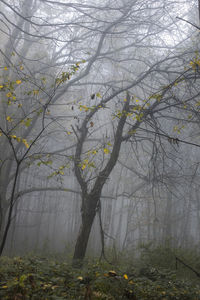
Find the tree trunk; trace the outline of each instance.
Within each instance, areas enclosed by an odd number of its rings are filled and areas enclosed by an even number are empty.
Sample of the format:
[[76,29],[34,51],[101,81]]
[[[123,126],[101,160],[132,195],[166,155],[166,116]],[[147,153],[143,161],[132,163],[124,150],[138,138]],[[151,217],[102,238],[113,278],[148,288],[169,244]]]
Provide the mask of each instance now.
[[99,199],[100,198],[96,199],[90,195],[89,197],[83,197],[82,219],[82,223],[78,236],[76,243],[75,248],[73,259],[73,266],[76,267],[81,267],[82,265],[83,260],[85,256],[86,251],[91,230],[92,226],[96,214],[96,210],[98,203]]
[[0,242],[0,256],[2,255],[3,249],[4,249],[8,234],[9,229],[12,221],[12,217],[14,205],[14,199],[16,187],[18,178],[19,172],[20,163],[18,161],[16,168],[14,180],[12,190],[9,206],[8,212],[8,216],[6,222],[4,232],[2,234],[2,238]]

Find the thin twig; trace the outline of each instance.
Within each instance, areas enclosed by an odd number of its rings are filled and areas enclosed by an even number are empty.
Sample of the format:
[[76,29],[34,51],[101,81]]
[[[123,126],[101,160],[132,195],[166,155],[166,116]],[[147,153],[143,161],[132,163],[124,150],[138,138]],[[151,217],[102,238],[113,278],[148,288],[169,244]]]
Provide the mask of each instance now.
[[191,23],[191,22],[184,19],[180,17],[176,17],[176,18],[185,22],[191,25],[199,30],[200,30],[200,27],[195,24]]
[[179,258],[176,256],[175,255],[176,261],[176,269],[177,267],[177,261],[181,263],[186,267],[196,274],[196,276],[200,277],[200,273],[195,270],[190,266],[185,263]]

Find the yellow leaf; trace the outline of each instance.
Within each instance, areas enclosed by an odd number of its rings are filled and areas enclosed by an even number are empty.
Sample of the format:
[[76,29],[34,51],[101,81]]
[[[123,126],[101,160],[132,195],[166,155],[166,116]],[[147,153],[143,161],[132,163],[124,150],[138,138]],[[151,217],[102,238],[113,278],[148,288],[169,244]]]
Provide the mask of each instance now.
[[13,121],[11,120],[13,119],[9,116],[7,116],[6,120],[9,122]]
[[102,98],[101,94],[100,93],[96,93],[96,97],[101,98]]
[[29,144],[28,143],[24,143],[25,147],[28,149],[29,148]]
[[117,276],[117,273],[114,271],[112,270],[108,272],[108,276],[113,277]]
[[25,68],[22,66],[20,66],[20,70],[23,70]]
[[106,148],[104,148],[104,152],[105,154],[109,154],[110,152],[110,150]]
[[67,134],[70,135],[73,133],[69,131],[68,132],[67,130]]
[[12,95],[12,93],[10,92],[6,94],[7,97],[11,97]]
[[124,279],[128,280],[128,278],[127,274],[124,274],[123,277]]
[[6,67],[4,67],[4,70],[8,70],[8,68]]
[[84,279],[82,278],[84,277],[80,276],[78,277],[77,278],[77,279],[82,281]]
[[132,134],[136,133],[136,130],[131,130],[127,132],[129,133],[128,134],[132,135]]
[[135,283],[131,280],[130,279],[129,284],[133,284]]
[[21,84],[21,80],[16,80],[16,84]]
[[0,89],[1,89],[5,86],[2,85],[0,85]]
[[53,290],[59,287],[60,286],[54,285],[56,286],[52,286],[51,289]]
[[22,141],[27,149],[29,148],[29,144],[28,144],[26,139],[22,139]]
[[86,167],[86,164],[83,164],[81,168],[83,171]]

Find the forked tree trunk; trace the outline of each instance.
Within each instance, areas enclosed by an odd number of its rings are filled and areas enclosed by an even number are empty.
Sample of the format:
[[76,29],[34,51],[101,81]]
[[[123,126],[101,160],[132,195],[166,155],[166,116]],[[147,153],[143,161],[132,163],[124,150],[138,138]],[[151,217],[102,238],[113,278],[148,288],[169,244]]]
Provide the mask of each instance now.
[[[123,141],[122,134],[123,136],[123,130],[129,110],[130,96],[127,92],[127,98],[123,106],[122,115],[119,121],[116,129],[114,142],[111,154],[109,159],[107,163],[103,169],[99,173],[96,177],[92,190],[88,194],[88,184],[85,180],[82,173],[81,164],[81,157],[83,146],[87,136],[88,130],[87,124],[93,116],[97,110],[92,110],[87,116],[85,120],[84,120],[80,129],[80,136],[78,139],[74,160],[75,172],[76,177],[80,185],[82,192],[82,206],[81,210],[82,214],[82,223],[76,243],[75,248],[73,259],[73,266],[77,267],[81,266],[85,255],[92,226],[98,207],[103,187],[106,182],[116,163],[119,155],[121,144]],[[106,104],[102,101],[100,106]]]

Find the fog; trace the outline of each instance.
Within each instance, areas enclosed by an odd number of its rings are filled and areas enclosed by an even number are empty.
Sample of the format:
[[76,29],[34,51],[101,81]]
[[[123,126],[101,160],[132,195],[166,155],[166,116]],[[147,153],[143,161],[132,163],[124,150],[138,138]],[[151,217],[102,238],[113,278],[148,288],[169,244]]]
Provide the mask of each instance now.
[[114,257],[120,253],[137,254],[145,247],[163,246],[188,249],[198,249],[200,244],[200,198],[199,194],[200,164],[200,97],[199,14],[198,1],[154,0],[150,1],[136,0],[76,0],[69,1],[37,0],[0,0],[0,7],[0,214],[0,253],[6,255],[23,255],[30,252],[41,253],[65,253],[72,256],[74,260],[83,260],[85,256],[105,256],[110,252]]

